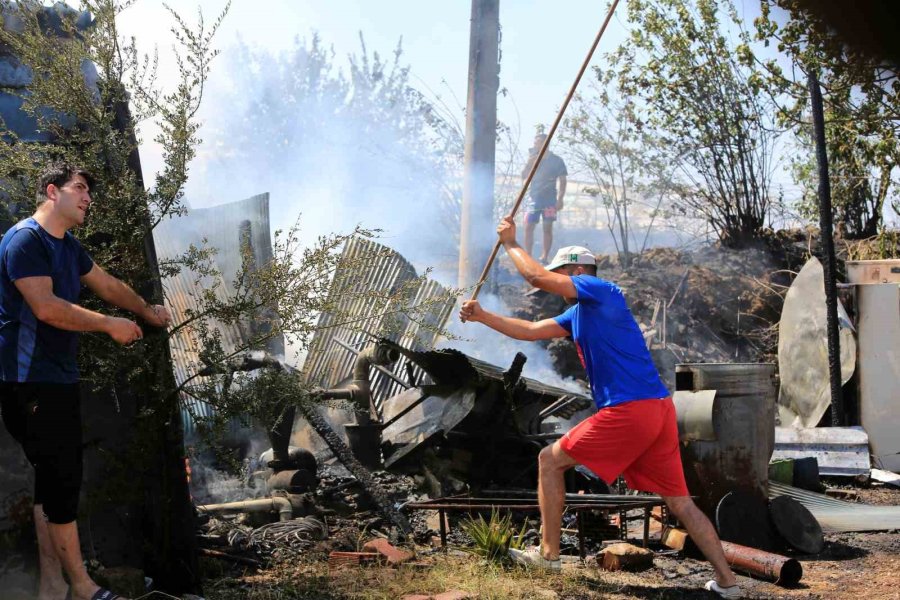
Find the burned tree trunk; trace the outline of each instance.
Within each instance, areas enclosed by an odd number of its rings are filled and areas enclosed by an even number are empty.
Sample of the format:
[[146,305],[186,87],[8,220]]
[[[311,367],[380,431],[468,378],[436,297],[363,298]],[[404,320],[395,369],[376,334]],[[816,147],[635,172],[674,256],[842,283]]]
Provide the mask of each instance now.
[[[139,415],[137,438],[146,444],[145,481],[143,516],[145,547],[144,563],[157,588],[168,593],[199,592],[201,587],[195,534],[196,523],[186,475],[183,430],[178,396],[170,392],[176,388],[175,379],[166,331],[147,327],[145,342],[152,346],[151,358],[142,374],[142,386],[133,381],[126,394],[133,398]],[[163,293],[155,245],[148,217],[143,249],[147,278],[137,291],[152,302],[163,303]],[[114,107],[115,128],[128,136],[132,148],[126,165],[134,174],[140,186],[144,186],[140,157],[129,108],[125,101],[118,101]]]
[[411,534],[412,529],[406,518],[394,507],[390,498],[373,479],[370,472],[355,458],[350,449],[337,434],[316,408],[313,402],[305,400],[298,404],[298,410],[313,429],[323,440],[336,457],[362,485],[365,491],[377,505],[383,516],[398,527],[403,535]]

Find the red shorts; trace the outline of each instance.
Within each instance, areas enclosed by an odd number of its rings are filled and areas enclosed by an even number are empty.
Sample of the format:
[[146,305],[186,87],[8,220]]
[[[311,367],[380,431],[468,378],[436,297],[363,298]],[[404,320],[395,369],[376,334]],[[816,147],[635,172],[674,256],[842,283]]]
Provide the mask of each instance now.
[[562,450],[574,460],[588,468],[607,483],[611,483],[622,473],[630,489],[656,493],[662,496],[688,496],[680,455],[679,440],[674,405],[671,398],[633,401],[602,409],[573,428],[558,441]]

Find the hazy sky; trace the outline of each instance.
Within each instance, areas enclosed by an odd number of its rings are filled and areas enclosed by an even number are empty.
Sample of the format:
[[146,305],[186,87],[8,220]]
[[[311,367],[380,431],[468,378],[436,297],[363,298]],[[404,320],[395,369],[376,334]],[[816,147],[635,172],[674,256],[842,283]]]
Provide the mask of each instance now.
[[[224,51],[238,40],[274,51],[290,49],[295,37],[306,38],[317,31],[324,43],[334,48],[341,67],[346,65],[345,57],[359,49],[359,32],[363,32],[369,50],[389,54],[402,36],[405,63],[410,65],[412,83],[433,97],[439,97],[454,109],[465,105],[471,1],[465,0],[234,0],[216,39],[216,46]],[[551,124],[608,9],[606,0],[504,0],[500,2],[502,36],[500,86],[509,92],[498,100],[498,117],[520,134],[519,147],[528,146],[536,124]],[[122,34],[137,36],[141,48],[149,52],[155,44],[159,48],[162,84],[172,86],[171,18],[160,0],[140,0],[119,17]],[[168,3],[190,22],[196,21],[198,8],[209,22],[226,6],[226,0],[172,0]],[[615,48],[626,36],[625,7],[622,2],[594,57]],[[159,167],[159,151],[152,144],[152,129],[144,128],[142,153],[148,173]],[[758,12],[758,0],[735,0],[740,13],[749,27]],[[213,85],[220,72],[214,62],[211,77]],[[215,115],[206,114],[208,120],[215,119]]]

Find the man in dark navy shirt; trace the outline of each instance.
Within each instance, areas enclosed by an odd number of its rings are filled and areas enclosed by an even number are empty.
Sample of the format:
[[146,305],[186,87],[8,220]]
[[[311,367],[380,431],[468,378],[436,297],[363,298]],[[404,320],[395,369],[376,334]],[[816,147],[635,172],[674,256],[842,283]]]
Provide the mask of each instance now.
[[474,299],[464,303],[460,312],[461,321],[476,321],[514,339],[531,340],[572,337],[586,371],[598,411],[571,429],[563,438],[540,451],[538,497],[542,520],[542,547],[529,551],[509,550],[518,563],[550,570],[560,570],[560,533],[565,494],[564,472],[581,463],[610,484],[622,473],[630,488],[659,494],[715,569],[716,578],[707,582],[706,588],[725,598],[741,598],[741,593],[711,522],[694,504],[687,489],[681,462],[674,404],[660,379],[641,332],[618,285],[596,277],[596,259],[588,249],[574,246],[561,249],[545,269],[517,244],[515,222],[507,216],[498,227],[499,237],[518,272],[533,286],[563,297],[571,306],[558,317],[534,322],[498,315],[484,310]]
[[[0,241],[0,406],[5,427],[22,446],[35,471],[35,523],[40,555],[40,599],[63,598],[68,586],[74,600],[115,597],[92,581],[83,564],[76,522],[82,472],[81,420],[77,360],[78,331],[103,332],[123,346],[142,338],[142,330],[134,321],[98,313],[78,306],[82,283],[103,300],[131,312],[152,326],[165,327],[171,320],[165,307],[146,303],[132,289],[97,266],[69,230],[83,223],[92,201],[90,191],[93,180],[89,173],[62,163],[50,166],[40,177],[37,193],[37,208],[33,216],[11,227]],[[62,570],[70,577],[67,587]]]

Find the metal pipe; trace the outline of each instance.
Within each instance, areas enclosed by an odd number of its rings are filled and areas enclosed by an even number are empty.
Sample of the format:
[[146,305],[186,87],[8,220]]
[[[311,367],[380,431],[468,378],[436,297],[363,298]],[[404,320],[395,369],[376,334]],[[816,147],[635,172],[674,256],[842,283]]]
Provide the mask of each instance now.
[[296,470],[285,470],[274,473],[266,481],[267,489],[270,493],[275,490],[285,490],[293,493],[304,492],[316,487],[316,479],[315,474],[305,469],[300,469]]
[[[415,385],[404,381],[384,366],[376,364],[375,363],[374,368],[398,384],[407,389]],[[343,341],[336,337],[334,341],[340,346],[358,356],[362,351]],[[406,363],[407,371],[409,371],[412,367],[412,363]]]
[[350,388],[343,388],[327,389],[317,388],[312,391],[313,395],[328,399],[350,400],[354,400],[354,390]]
[[202,505],[197,506],[198,510],[204,512],[278,512],[280,521],[287,521],[293,519],[293,506],[288,498],[281,496],[274,496],[268,498],[240,501],[236,502]]
[[352,398],[362,410],[367,411],[369,418],[378,420],[378,416],[372,401],[369,371],[371,366],[384,366],[396,362],[400,357],[399,351],[384,344],[379,343],[368,347],[359,353],[354,364],[352,383],[350,387],[354,392]]
[[731,567],[737,570],[772,581],[779,585],[788,586],[797,584],[802,577],[803,570],[801,564],[795,559],[736,544],[722,540],[721,544],[727,560]]
[[385,367],[399,360],[400,354],[398,350],[382,343],[377,343],[359,351],[338,340],[338,344],[357,353],[357,357],[353,367],[352,382],[346,388],[320,389],[315,390],[314,394],[319,395],[325,398],[350,400],[358,406],[358,418],[359,424],[367,424],[372,420],[379,419],[372,397],[369,376],[369,370],[374,367],[386,373],[396,381],[405,384]]

